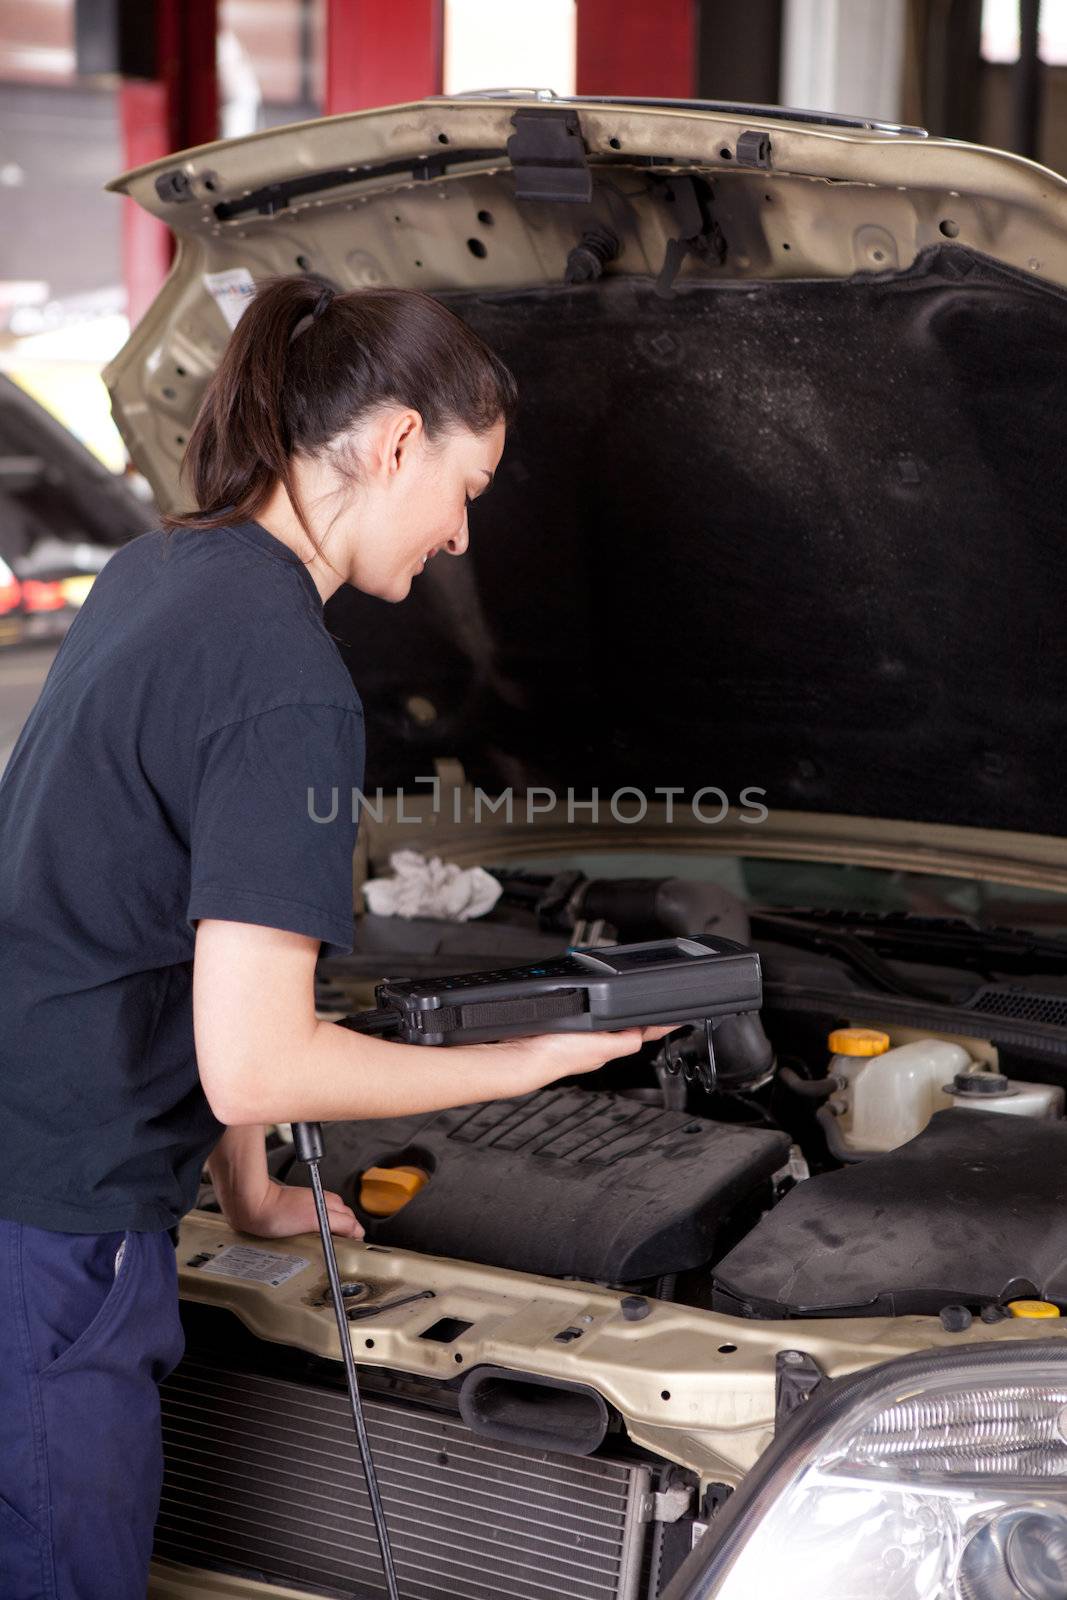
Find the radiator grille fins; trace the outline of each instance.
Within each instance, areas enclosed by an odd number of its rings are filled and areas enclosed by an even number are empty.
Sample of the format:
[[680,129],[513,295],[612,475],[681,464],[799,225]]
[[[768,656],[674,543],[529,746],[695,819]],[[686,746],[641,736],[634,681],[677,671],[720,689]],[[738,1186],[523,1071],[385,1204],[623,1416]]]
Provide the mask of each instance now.
[[[453,1418],[389,1401],[367,1400],[365,1408],[403,1596],[409,1600],[627,1600],[636,1596],[645,1527],[639,1520],[638,1505],[649,1487],[648,1470],[639,1465],[550,1455],[480,1440]],[[346,1396],[288,1381],[185,1360],[161,1389],[166,1468],[155,1553],[198,1566],[238,1571],[276,1582],[314,1585],[317,1592],[370,1600],[385,1592]]]

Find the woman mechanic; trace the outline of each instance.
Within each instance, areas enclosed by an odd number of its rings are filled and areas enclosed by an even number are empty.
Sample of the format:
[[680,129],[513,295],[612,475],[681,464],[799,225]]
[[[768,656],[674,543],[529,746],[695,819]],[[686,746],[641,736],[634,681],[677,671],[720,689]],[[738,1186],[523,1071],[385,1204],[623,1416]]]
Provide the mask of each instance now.
[[[342,583],[399,603],[430,557],[467,549],[467,505],[492,482],[516,399],[511,373],[461,321],[428,296],[397,290],[337,294],[313,279],[280,278],[260,289],[230,340],[191,435],[184,469],[198,510],[127,544],[109,561],[58,653],[0,784],[0,1591],[6,1600],[139,1600],[144,1594],[162,1472],[158,1384],[181,1358],[174,1229],[194,1203],[205,1160],[225,1215],[238,1230],[273,1238],[314,1228],[312,1195],[267,1177],[263,1123],[386,1117],[522,1094],[640,1048],[643,1033],[564,1034],[434,1052],[357,1035],[314,1017],[313,978],[317,958],[352,948],[351,808],[326,825],[311,816],[307,794],[363,787],[363,723],[360,702],[322,618],[322,606]],[[360,1237],[355,1215],[333,1194],[328,1208],[335,1233]]]

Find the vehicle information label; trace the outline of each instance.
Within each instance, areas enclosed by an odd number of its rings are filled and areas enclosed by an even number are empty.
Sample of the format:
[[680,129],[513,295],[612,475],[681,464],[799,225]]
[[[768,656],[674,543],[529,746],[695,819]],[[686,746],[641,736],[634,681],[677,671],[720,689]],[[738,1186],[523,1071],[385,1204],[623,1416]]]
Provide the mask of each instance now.
[[225,1247],[200,1269],[205,1273],[254,1281],[278,1287],[310,1265],[309,1259],[260,1249],[252,1246],[232,1244]]
[[248,268],[238,267],[214,273],[203,273],[203,283],[215,300],[231,331],[235,328],[255,293],[255,281]]

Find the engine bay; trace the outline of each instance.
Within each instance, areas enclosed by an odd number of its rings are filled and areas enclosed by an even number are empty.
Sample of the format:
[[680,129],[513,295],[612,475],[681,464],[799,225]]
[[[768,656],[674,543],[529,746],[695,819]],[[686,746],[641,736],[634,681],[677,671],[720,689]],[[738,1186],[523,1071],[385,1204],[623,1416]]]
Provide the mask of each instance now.
[[[501,869],[502,901],[479,925],[367,916],[359,921],[354,955],[322,964],[318,1000],[323,1015],[353,1008],[371,975],[475,971],[492,959],[540,959],[568,948],[697,931],[727,936],[758,949],[766,978],[762,1014],[729,1019],[717,1032],[715,1088],[666,1070],[661,1047],[527,1097],[434,1114],[332,1126],[322,1176],[356,1211],[372,1244],[609,1287],[750,1319],[917,1314],[997,1321],[1015,1300],[1067,1305],[1056,1220],[1067,1200],[1067,1040],[1053,975],[1043,997],[1016,983],[1009,955],[968,957],[978,932],[961,921],[754,911],[721,887],[678,879],[602,879]],[[281,1140],[270,1156],[275,1177],[306,1182],[291,1146]]]
[[[337,1020],[366,1008],[382,978],[420,979],[445,997],[523,963],[556,971],[563,955],[650,940],[732,939],[759,955],[763,1008],[722,1017],[715,1028],[714,1077],[697,1069],[704,1028],[680,1029],[594,1072],[527,1095],[422,1115],[330,1125],[319,1179],[353,1206],[366,1239],[337,1241],[338,1300],[312,1240],[245,1240],[207,1205],[184,1224],[180,1268],[187,1356],[163,1390],[165,1477],[156,1557],[332,1593],[363,1595],[374,1535],[344,1403],[333,1322],[350,1329],[393,1546],[412,1594],[537,1597],[544,1591],[659,1600],[796,1409],[850,1375],[918,1351],[1002,1350],[1054,1335],[1067,1300],[1060,1221],[1067,1198],[1067,946],[953,917],[756,906],[718,884],[675,877],[602,878],[539,863],[537,871],[491,868],[504,890],[491,912],[469,922],[368,914],[358,919],[353,955],[319,964],[318,1014]],[[306,1184],[308,1170],[283,1127],[269,1141],[274,1178]],[[584,1538],[592,1506],[611,1508],[611,1537]]]

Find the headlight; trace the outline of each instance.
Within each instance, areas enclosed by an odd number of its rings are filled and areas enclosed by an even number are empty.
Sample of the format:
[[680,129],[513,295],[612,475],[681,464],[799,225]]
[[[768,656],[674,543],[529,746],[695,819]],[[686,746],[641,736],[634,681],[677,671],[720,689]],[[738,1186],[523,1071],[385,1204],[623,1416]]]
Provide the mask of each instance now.
[[965,1355],[910,1357],[831,1386],[827,1398],[808,1401],[702,1542],[663,1600],[835,1600],[1067,1600],[1067,1345],[1056,1342],[970,1349]]

